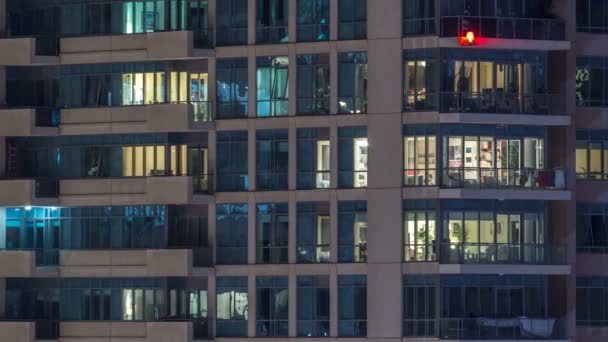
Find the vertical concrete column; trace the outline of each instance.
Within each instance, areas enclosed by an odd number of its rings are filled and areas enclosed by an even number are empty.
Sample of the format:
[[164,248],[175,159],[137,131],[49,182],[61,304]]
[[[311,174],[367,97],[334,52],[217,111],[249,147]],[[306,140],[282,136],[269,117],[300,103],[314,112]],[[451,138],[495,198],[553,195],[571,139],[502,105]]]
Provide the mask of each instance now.
[[289,192],[288,213],[288,260],[289,264],[295,264],[297,257],[297,232],[296,234],[297,226],[297,203],[296,199],[295,192]]
[[[207,317],[210,322],[215,322],[216,318],[216,279],[215,275],[208,276],[208,310]],[[215,325],[210,323],[210,333],[215,335]]]
[[6,307],[6,278],[0,278],[0,317],[6,317],[6,311],[5,313]]
[[248,279],[248,324],[247,328],[249,337],[255,337],[256,333],[256,309],[255,311],[256,303],[256,278],[254,274],[250,273]]
[[257,64],[255,52],[255,47],[248,47],[248,85],[249,89],[248,93],[249,105],[249,117],[256,117],[257,115],[257,80],[256,76],[257,72]]
[[288,336],[297,336],[297,288],[296,273],[294,268],[290,268],[288,278]]
[[368,337],[370,341],[401,341],[402,329],[402,299],[401,278],[402,240],[401,179],[402,161],[400,157],[402,148],[401,107],[402,88],[401,73],[401,0],[368,0],[368,140],[369,144],[367,201],[368,207],[368,272],[367,276],[368,286]]
[[297,17],[297,5],[296,0],[288,0],[288,38],[289,42],[296,42]]
[[213,57],[208,59],[208,83],[207,87],[208,91],[208,100],[211,104],[211,114],[213,119],[215,114],[216,86],[216,59],[217,58]]
[[216,30],[217,24],[216,26],[217,20],[217,2],[218,0],[208,0],[209,25],[211,30],[212,38],[212,42],[215,43],[215,39],[217,31]]
[[339,169],[338,164],[339,166],[338,159],[338,151],[339,145],[338,147],[339,140],[337,123],[336,120],[331,120],[329,129],[330,131],[330,176],[331,188],[338,188],[338,173]]
[[[208,130],[208,151],[207,155],[208,161],[208,168],[207,172],[209,175],[208,177],[210,181],[210,190],[213,191],[215,190],[216,181],[217,177],[216,172],[217,145],[216,138],[217,140],[217,132],[214,130]],[[212,239],[208,241],[213,241]]]
[[297,186],[297,130],[294,120],[290,120],[289,125],[288,155],[288,190],[296,190]]
[[288,108],[288,112],[290,116],[295,116],[297,111],[297,101],[296,97],[297,87],[297,56],[296,51],[295,44],[289,44],[288,53],[289,62],[288,71],[288,97],[289,101]]
[[254,196],[249,196],[248,203],[248,264],[252,265],[256,263],[256,204]]
[[254,128],[249,124],[248,131],[248,167],[249,187],[249,191],[254,191],[256,187],[256,132]]
[[338,39],[338,34],[339,12],[338,7],[339,9],[339,0],[331,0],[329,1],[330,11],[330,41],[334,41]]
[[338,278],[337,268],[335,264],[330,268],[329,280],[330,294],[330,336],[338,336],[338,318],[339,320],[338,311],[338,283],[337,276]]
[[337,192],[332,191],[330,195],[329,207],[330,221],[330,263],[337,263],[338,259],[338,203]]
[[330,43],[329,63],[330,67],[330,114],[334,114],[338,113],[338,88],[339,84],[338,79],[338,56],[337,45],[334,43]]
[[[257,0],[248,0],[248,44],[250,45],[254,45],[256,41],[256,26],[257,4]],[[218,0],[221,1],[223,0]]]
[[[0,104],[6,104],[6,66],[0,66]],[[0,13],[2,13],[1,11],[0,9]]]
[[216,242],[217,230],[216,221],[216,204],[217,203],[213,202],[208,205],[208,233],[207,231],[208,238],[208,243],[212,250],[212,254],[211,258],[214,266],[216,262],[216,247],[217,249]]

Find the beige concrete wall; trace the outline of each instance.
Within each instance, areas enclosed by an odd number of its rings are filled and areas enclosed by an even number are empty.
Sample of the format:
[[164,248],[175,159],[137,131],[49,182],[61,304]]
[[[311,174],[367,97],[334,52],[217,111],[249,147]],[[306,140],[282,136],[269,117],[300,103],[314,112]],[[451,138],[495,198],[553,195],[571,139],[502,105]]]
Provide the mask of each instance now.
[[[91,179],[68,179],[60,181],[60,196],[59,200],[62,206],[112,205],[161,204],[186,204],[201,200],[199,198],[195,199],[193,195],[192,178],[187,176],[159,177],[138,177]],[[209,202],[210,198],[204,197],[202,201]]]
[[0,322],[0,335],[3,342],[31,342],[35,341],[35,328],[33,322]]
[[130,322],[126,321],[122,322],[117,321],[111,322],[62,322],[60,326],[61,337],[59,339],[60,342],[149,342],[188,342],[192,341],[192,327],[191,323],[185,322]]
[[60,275],[64,277],[114,277],[135,276],[146,277],[190,276],[192,267],[192,251],[185,249],[168,249],[166,250],[103,250],[95,251],[73,250],[61,250],[60,255]]
[[156,105],[112,107],[62,109],[61,116],[60,135],[112,134],[166,132],[184,132],[190,130],[193,120],[193,109],[191,104],[154,104]]
[[35,125],[35,109],[2,109],[0,112],[0,136],[31,136]]
[[33,201],[34,193],[34,182],[31,180],[4,180],[0,182],[0,194],[3,194],[0,197],[0,206],[22,206],[31,205]]
[[0,39],[0,51],[11,51],[11,53],[2,53],[0,56],[0,65],[28,65],[32,63],[34,57],[35,41],[33,38],[12,38],[10,39]]
[[28,277],[32,276],[35,265],[35,254],[31,251],[9,251],[5,250],[0,252],[0,278],[5,277]]
[[[143,34],[118,35],[86,37],[66,38],[60,39],[61,54],[60,59],[62,64],[102,63],[157,60],[170,59],[181,59],[194,57],[193,48],[192,31],[175,31],[173,32],[155,32]],[[210,53],[207,57],[213,56]]]

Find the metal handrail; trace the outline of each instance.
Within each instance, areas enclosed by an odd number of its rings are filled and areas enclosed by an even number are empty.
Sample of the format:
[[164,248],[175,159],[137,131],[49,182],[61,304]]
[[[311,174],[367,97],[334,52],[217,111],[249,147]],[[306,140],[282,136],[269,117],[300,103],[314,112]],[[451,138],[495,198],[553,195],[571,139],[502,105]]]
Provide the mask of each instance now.
[[478,37],[489,38],[516,39],[539,40],[565,40],[565,21],[561,19],[543,18],[525,18],[503,17],[471,16],[441,16],[441,36],[446,37],[462,37],[469,31],[474,32]]

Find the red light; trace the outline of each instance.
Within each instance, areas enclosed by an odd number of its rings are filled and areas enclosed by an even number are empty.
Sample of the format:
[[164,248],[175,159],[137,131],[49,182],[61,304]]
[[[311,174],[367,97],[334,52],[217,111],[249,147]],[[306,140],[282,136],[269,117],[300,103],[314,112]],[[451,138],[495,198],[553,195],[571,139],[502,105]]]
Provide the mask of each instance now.
[[475,40],[475,36],[474,32],[470,31],[468,31],[465,36],[460,38],[460,45],[464,46],[469,45],[473,45]]

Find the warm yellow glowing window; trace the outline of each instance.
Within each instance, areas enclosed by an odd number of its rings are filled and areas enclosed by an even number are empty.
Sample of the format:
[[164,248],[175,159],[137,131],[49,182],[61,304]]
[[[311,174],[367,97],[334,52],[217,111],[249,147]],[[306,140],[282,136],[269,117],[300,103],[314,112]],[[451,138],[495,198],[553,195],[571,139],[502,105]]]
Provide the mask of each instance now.
[[129,146],[127,146],[122,148],[123,160],[123,165],[122,169],[123,169],[122,175],[125,176],[133,176],[133,148]]
[[136,176],[140,176],[138,177],[144,176],[144,147],[142,146],[136,146],[134,149],[135,154],[134,157],[134,165],[135,163],[134,171],[135,171],[133,175]]

